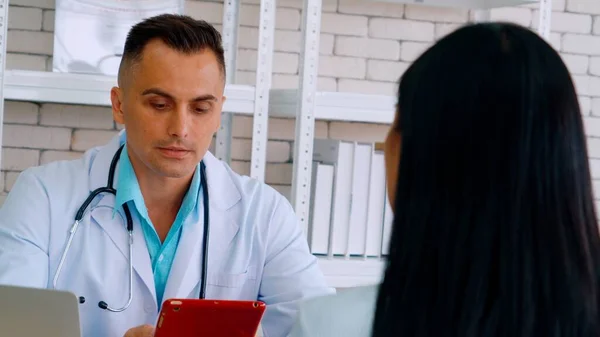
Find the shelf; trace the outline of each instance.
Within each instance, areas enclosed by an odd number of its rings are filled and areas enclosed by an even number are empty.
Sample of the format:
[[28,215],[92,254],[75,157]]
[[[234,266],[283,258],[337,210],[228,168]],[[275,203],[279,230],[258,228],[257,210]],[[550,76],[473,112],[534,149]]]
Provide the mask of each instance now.
[[370,0],[366,2],[382,2],[400,4],[415,4],[429,6],[435,6],[455,8],[484,9],[488,9],[492,8],[514,6],[530,4],[539,3],[539,0]]
[[338,257],[330,258],[326,256],[318,256],[318,264],[324,274],[327,281],[330,286],[338,288],[354,287],[359,286],[377,284],[381,281],[385,264],[384,260],[377,259],[351,258],[347,259],[343,257]]
[[[110,90],[116,83],[116,79],[108,76],[64,73],[20,70],[7,70],[5,74],[5,86],[4,91],[5,99],[46,103],[53,103],[104,106],[110,106]],[[380,95],[371,95],[337,92],[318,92],[316,96],[315,111],[316,120],[360,122],[389,124],[393,121],[396,101],[395,97]],[[237,114],[252,115],[254,110],[254,87],[247,85],[228,85],[225,90],[226,100],[223,110],[229,112]],[[274,117],[295,118],[297,103],[298,90],[272,90],[270,96],[270,115]]]
[[[372,95],[342,92],[316,92],[314,117],[318,120],[356,122],[378,123],[391,124],[394,120],[396,101],[396,97],[383,95]],[[294,117],[296,112],[298,90],[287,90],[277,89],[271,91],[270,110],[275,115],[289,116]]]
[[[116,78],[107,76],[50,72],[19,70],[6,70],[5,75],[4,97],[8,100],[70,104],[105,106],[110,106],[110,90],[116,83]],[[226,100],[224,110],[235,113],[246,114],[252,114],[254,110],[254,87],[245,85],[228,85],[225,90]]]

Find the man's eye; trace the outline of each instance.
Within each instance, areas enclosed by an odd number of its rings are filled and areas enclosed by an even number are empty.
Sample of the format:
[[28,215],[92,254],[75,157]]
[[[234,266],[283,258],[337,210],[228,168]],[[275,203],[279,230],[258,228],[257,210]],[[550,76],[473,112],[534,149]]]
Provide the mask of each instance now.
[[205,113],[209,111],[210,111],[210,107],[204,106],[199,106],[195,108],[195,111],[199,113]]

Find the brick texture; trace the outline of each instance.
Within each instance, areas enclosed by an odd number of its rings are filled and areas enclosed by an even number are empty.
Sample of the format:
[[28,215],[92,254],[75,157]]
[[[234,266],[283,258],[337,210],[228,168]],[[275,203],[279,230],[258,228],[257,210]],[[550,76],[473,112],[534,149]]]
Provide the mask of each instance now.
[[568,0],[566,8],[568,12],[574,12],[592,14],[600,15],[600,2],[593,0]]
[[10,0],[10,5],[13,5],[27,7],[32,7],[50,9],[54,9],[55,7],[55,0]]
[[[291,119],[274,118],[270,118],[268,125],[268,138],[271,140],[282,140],[291,141],[294,139],[295,125],[295,120]],[[232,135],[236,138],[252,138],[252,126],[253,121],[251,117],[241,116],[235,116],[232,125]],[[328,130],[328,124],[322,121],[316,121],[315,126],[315,138],[327,138]]]
[[413,41],[433,41],[435,36],[435,25],[430,22],[426,22],[410,20],[393,19],[385,18],[374,18],[370,20],[369,27],[369,35],[376,38],[393,39]]
[[461,26],[461,24],[453,23],[436,23],[435,26],[435,39],[439,39],[455,30]]
[[335,54],[337,55],[371,59],[394,60],[398,60],[400,57],[400,44],[398,41],[390,40],[363,38],[339,36],[336,40],[335,47]]
[[117,131],[90,130],[74,130],[73,137],[71,145],[71,149],[75,151],[84,151],[88,149],[93,147],[102,145],[106,143],[113,137],[114,137]]
[[47,56],[36,55],[32,55],[16,53],[7,53],[6,62],[6,69],[17,69],[39,71],[46,71],[46,66]]
[[419,5],[407,5],[405,9],[405,17],[412,20],[431,21],[437,22],[458,23],[464,23],[468,21],[469,17],[469,12],[465,9],[459,9],[440,7],[435,7]]
[[589,55],[600,55],[600,36],[596,36],[575,34],[565,34],[563,38],[562,45],[562,49],[564,52],[580,54]]
[[564,61],[569,69],[570,72],[574,74],[587,74],[589,66],[590,57],[586,55],[563,54],[562,56]]
[[74,128],[103,129],[114,129],[114,124],[111,109],[106,107],[86,107],[70,105],[54,104],[43,104],[40,111],[40,124],[51,126],[62,126]]
[[580,108],[582,115],[589,115],[591,114],[592,106],[592,98],[590,97],[584,96],[580,96],[579,99],[580,104]]
[[339,0],[338,12],[348,14],[372,16],[379,16],[401,18],[404,16],[404,6],[386,3],[384,2],[368,2],[361,0]]
[[17,30],[8,30],[8,41],[11,41],[7,45],[7,52],[14,52],[47,55],[52,55],[53,49],[53,40],[54,42],[53,34],[49,32]]
[[11,124],[30,124],[34,125],[38,123],[39,115],[39,106],[36,104],[27,102],[9,101],[5,101],[4,109],[5,109],[4,119],[4,123]]
[[71,129],[62,127],[49,127],[33,126],[13,124],[7,124],[3,126],[3,146],[14,147],[40,149],[47,149],[64,150],[69,149],[71,142]]
[[388,130],[388,126],[384,125],[360,123],[331,122],[329,126],[329,137],[333,139],[366,142],[380,142],[384,140]]
[[213,24],[219,24],[222,22],[223,14],[223,4],[214,2],[194,1],[186,1],[185,8],[186,14],[192,16],[196,18],[201,19]]
[[594,116],[600,117],[600,98],[593,98],[591,101],[591,114]]
[[590,60],[589,66],[589,70],[590,74],[597,76],[600,76],[600,57],[591,57]]
[[500,21],[504,21],[513,22],[525,26],[529,26],[532,22],[533,14],[533,10],[528,8],[522,7],[505,7],[501,8],[495,8],[490,11],[491,20]]
[[410,65],[409,63],[396,62],[375,60],[369,60],[367,66],[367,79],[371,80],[393,82],[398,81],[399,78]]
[[431,43],[415,42],[407,41],[402,43],[401,48],[400,59],[403,61],[412,62],[416,60],[425,50],[431,46]]
[[41,30],[42,26],[42,19],[43,11],[41,8],[27,7],[23,7],[9,6],[9,13],[8,28],[18,30]]
[[366,59],[357,58],[334,56],[321,56],[319,63],[319,75],[322,76],[336,77],[355,78],[362,79],[360,78],[365,78],[366,70]]
[[[592,33],[593,19],[592,15],[576,13],[553,12],[551,16],[551,21],[552,31],[557,32],[565,33],[588,34]],[[532,24],[532,28],[538,29],[539,23],[539,11],[536,10],[533,17]]]
[[55,11],[50,10],[46,10],[43,12],[43,16],[42,29],[45,31],[50,31],[50,32],[54,31],[55,17]]
[[2,170],[9,171],[21,171],[27,168],[32,166],[36,166],[39,164],[40,152],[39,150],[29,149],[7,148],[3,148],[3,153]]
[[346,79],[342,78],[338,80],[338,91],[345,92],[349,92],[366,94],[389,95],[397,95],[397,84],[390,82],[383,82],[362,80]]
[[322,32],[343,35],[366,36],[368,31],[367,22],[368,22],[368,18],[364,16],[348,15],[343,14],[323,13],[322,17],[321,28]]
[[82,156],[82,152],[64,151],[57,151],[47,150],[41,152],[40,159],[40,164],[44,164],[55,161],[64,160],[72,160],[80,158]]

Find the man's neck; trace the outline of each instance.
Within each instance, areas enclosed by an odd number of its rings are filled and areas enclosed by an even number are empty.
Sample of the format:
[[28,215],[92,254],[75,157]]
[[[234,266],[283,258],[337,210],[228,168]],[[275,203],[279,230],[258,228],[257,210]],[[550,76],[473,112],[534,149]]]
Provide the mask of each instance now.
[[138,180],[140,188],[148,213],[150,219],[161,242],[164,242],[174,222],[181,207],[183,200],[191,182],[192,176],[188,179],[184,178],[168,178],[141,174],[142,178]]
[[153,174],[139,174],[135,173],[138,178],[138,183],[145,203],[148,209],[159,207],[175,208],[178,210],[182,202],[184,197],[188,190],[192,180],[192,176],[184,178],[173,178],[157,176]]
[[178,213],[193,178],[193,173],[188,177],[175,178],[160,176],[152,172],[130,155],[130,160],[133,167],[148,214],[161,240],[164,241]]

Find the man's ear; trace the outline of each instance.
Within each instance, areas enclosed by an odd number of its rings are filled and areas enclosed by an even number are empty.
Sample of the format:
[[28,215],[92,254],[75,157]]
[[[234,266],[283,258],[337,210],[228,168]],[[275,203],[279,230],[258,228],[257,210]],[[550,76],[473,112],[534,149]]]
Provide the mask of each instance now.
[[111,101],[113,118],[116,123],[124,125],[123,104],[123,96],[122,89],[118,87],[112,87],[111,90]]

